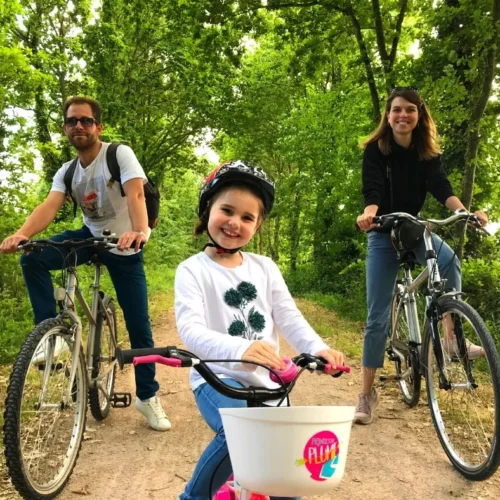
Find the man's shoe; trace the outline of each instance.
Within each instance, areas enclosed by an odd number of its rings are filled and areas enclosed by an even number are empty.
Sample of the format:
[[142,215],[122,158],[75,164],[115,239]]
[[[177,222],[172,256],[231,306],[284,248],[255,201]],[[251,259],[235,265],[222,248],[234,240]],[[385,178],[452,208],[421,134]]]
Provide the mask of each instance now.
[[379,402],[377,393],[375,389],[376,388],[372,388],[372,392],[370,396],[366,396],[364,393],[360,393],[357,407],[355,413],[354,423],[361,424],[370,424],[373,420],[373,411],[377,407]]
[[171,428],[171,424],[161,405],[160,400],[156,395],[145,402],[137,398],[135,402],[135,406],[138,411],[145,416],[151,428],[158,431],[166,431]]
[[[43,342],[39,344],[33,356],[31,361],[32,365],[41,365],[45,363],[50,346],[49,343],[52,340],[48,336]],[[66,341],[59,335],[55,337],[55,341],[53,357],[53,361],[57,361],[58,357],[64,352],[69,351],[69,347]]]

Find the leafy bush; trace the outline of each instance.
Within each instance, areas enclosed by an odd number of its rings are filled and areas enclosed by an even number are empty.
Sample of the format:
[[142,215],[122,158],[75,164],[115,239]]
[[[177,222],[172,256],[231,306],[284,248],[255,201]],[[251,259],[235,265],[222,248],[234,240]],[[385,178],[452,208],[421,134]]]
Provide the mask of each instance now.
[[498,347],[500,344],[500,261],[479,259],[471,259],[462,262],[463,284],[463,290],[466,294],[466,300],[476,309],[487,324],[492,334],[495,338]]

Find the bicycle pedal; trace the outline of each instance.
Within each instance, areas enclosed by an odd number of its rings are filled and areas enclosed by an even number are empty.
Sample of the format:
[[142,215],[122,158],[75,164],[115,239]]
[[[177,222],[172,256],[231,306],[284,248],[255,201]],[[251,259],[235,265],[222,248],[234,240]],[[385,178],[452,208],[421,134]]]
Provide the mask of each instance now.
[[398,382],[403,379],[402,378],[402,377],[398,375],[389,375],[387,376],[380,376],[379,379],[382,382]]
[[132,402],[132,398],[131,393],[119,393],[115,392],[112,396],[111,399],[111,403],[114,408],[126,408],[130,406]]
[[[55,363],[51,364],[51,370],[54,371],[59,371],[67,367],[66,366],[66,365],[62,363],[58,363],[54,364]],[[39,371],[44,371],[46,366],[46,364],[44,363],[40,363],[35,366],[37,366]]]

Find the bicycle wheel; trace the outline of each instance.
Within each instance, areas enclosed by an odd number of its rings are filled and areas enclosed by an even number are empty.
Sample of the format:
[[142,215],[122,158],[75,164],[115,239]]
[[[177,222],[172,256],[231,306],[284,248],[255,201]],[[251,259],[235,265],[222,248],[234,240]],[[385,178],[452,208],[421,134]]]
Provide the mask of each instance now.
[[440,373],[428,325],[425,335],[422,355],[427,364],[426,379],[429,406],[436,431],[445,452],[455,468],[465,477],[471,480],[484,480],[496,471],[500,463],[500,362],[494,342],[484,323],[475,310],[463,301],[448,297],[439,301],[442,313],[450,313],[456,331],[462,330],[466,340],[482,347],[484,355],[470,361],[467,355],[461,357],[457,351],[446,347],[443,324],[439,324],[436,341],[443,345],[443,372],[450,384],[447,389],[439,379]]
[[415,407],[420,399],[421,383],[421,378],[420,374],[418,352],[415,347],[410,344],[410,329],[404,305],[402,294],[397,291],[394,293],[391,311],[391,336],[389,350],[390,359],[394,361],[400,387],[404,402],[410,407]]
[[[76,463],[81,446],[85,425],[87,401],[85,359],[81,350],[78,359],[73,359],[73,342],[69,326],[60,318],[44,320],[27,337],[15,362],[10,377],[5,404],[4,421],[4,442],[7,467],[14,486],[24,498],[41,499],[53,498],[61,492],[69,478]],[[77,367],[68,402],[64,401],[69,382],[71,366],[76,362]]]
[[89,388],[89,404],[92,415],[97,420],[104,420],[108,415],[110,410],[115,380],[117,365],[115,359],[115,350],[117,345],[116,316],[116,307],[110,297],[105,297],[104,301],[109,320],[109,322],[102,310],[99,310],[95,332],[92,378],[99,385]]

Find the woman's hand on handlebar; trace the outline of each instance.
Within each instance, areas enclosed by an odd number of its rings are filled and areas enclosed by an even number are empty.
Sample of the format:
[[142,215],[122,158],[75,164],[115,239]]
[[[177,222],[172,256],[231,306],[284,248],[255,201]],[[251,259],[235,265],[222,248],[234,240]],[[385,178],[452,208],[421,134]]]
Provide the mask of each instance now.
[[486,213],[481,210],[478,210],[474,212],[474,214],[478,219],[481,224],[482,227],[486,226],[488,222],[488,218]]
[[364,231],[367,231],[377,227],[377,224],[373,223],[373,218],[375,217],[378,210],[378,205],[368,205],[365,209],[363,214],[357,217],[357,221],[356,223],[359,228]]
[[321,357],[325,359],[332,367],[332,371],[326,373],[330,375],[338,373],[337,366],[341,366],[344,365],[344,357],[342,353],[338,351],[330,349],[325,349],[313,354],[317,357]]
[[255,362],[263,364],[275,370],[284,370],[286,366],[284,361],[280,358],[271,344],[265,341],[255,341],[250,346],[242,355],[242,360]]
[[13,253],[19,250],[18,245],[30,239],[26,236],[21,234],[14,234],[4,239],[0,246],[0,253],[7,254]]

